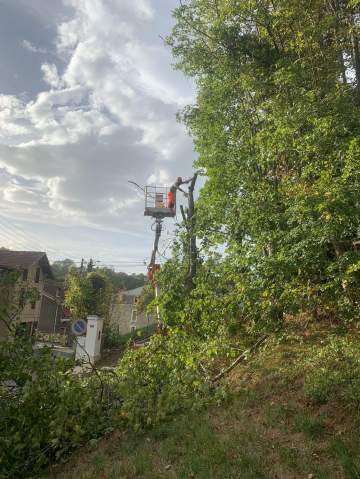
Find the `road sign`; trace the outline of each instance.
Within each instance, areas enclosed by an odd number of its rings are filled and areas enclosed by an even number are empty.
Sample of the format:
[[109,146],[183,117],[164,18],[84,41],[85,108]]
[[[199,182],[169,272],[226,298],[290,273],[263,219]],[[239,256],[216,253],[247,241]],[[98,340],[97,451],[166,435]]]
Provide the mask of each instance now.
[[87,322],[83,319],[78,319],[74,321],[71,326],[71,329],[74,335],[79,336],[81,336],[85,334],[87,329]]

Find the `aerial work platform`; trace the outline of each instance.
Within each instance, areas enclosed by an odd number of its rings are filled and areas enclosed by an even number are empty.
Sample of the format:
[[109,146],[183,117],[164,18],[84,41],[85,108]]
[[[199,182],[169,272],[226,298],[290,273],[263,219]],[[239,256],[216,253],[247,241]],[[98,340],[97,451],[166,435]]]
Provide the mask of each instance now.
[[176,209],[175,205],[171,208],[168,207],[168,197],[170,189],[166,187],[154,186],[145,186],[145,207],[144,216],[149,216],[160,219],[167,217],[175,217],[176,213]]

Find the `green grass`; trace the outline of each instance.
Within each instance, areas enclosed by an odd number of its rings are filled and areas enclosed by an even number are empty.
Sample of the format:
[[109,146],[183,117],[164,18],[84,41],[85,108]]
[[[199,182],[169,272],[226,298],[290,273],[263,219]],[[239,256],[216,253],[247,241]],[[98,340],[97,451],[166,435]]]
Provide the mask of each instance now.
[[303,412],[299,412],[294,418],[294,432],[301,432],[310,439],[316,440],[322,438],[325,433],[325,429],[324,418],[320,416],[318,417],[311,416],[309,413]]
[[69,478],[74,477],[81,479],[104,477],[138,478],[158,478],[165,477],[190,478],[195,477],[199,479],[220,478],[264,479],[268,477],[261,456],[260,451],[266,452],[267,444],[258,438],[255,430],[248,426],[241,431],[234,431],[234,434],[226,435],[221,434],[212,419],[211,415],[204,413],[200,415],[182,416],[170,424],[165,424],[145,435],[137,436],[129,433],[115,444],[110,440],[102,443],[101,452],[94,453],[83,463],[69,466],[60,474],[56,474],[56,468],[49,477]]
[[[115,478],[127,479],[134,478],[153,479],[157,478],[202,479],[214,478],[225,479],[255,479],[307,477],[303,474],[315,474],[314,478],[324,478],[340,477],[340,465],[328,457],[326,451],[322,451],[321,464],[319,465],[319,455],[314,455],[315,445],[306,442],[306,435],[294,436],[292,431],[281,431],[271,428],[263,421],[266,417],[265,408],[251,417],[251,409],[247,409],[247,399],[237,395],[225,406],[198,414],[183,415],[176,418],[173,422],[164,424],[153,430],[141,435],[127,433],[115,439],[111,438],[103,441],[96,452],[89,451],[82,455],[82,461],[72,461],[58,473],[54,469],[48,478],[69,479],[74,477],[78,479]],[[285,416],[289,419],[287,411]],[[336,475],[331,474],[336,471]]]
[[[346,479],[360,479],[360,458],[358,454],[358,438],[350,444],[346,444],[342,439],[336,438],[331,442],[330,450],[335,456],[339,461],[342,466]],[[357,447],[353,446],[357,443]]]

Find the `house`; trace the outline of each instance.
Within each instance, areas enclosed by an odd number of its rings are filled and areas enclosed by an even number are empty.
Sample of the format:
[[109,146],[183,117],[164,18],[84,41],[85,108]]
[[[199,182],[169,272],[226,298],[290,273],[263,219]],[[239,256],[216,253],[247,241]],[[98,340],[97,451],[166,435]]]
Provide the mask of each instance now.
[[143,311],[139,311],[137,305],[138,299],[142,292],[144,286],[126,291],[121,291],[115,294],[111,307],[110,314],[110,326],[123,335],[133,332],[139,329],[144,328],[155,323],[155,318],[150,314]]
[[[37,329],[44,332],[51,333],[58,330],[62,313],[62,297],[63,295],[61,285],[55,281],[47,256],[45,252],[19,251],[15,251],[0,249],[0,271],[4,274],[10,271],[17,271],[19,274],[19,278],[12,294],[16,301],[21,301],[21,293],[28,288],[36,288],[39,292],[39,300],[25,304],[23,308],[19,308],[19,312],[15,320],[21,326],[25,333],[31,335]],[[5,335],[4,328],[0,326],[0,338]]]
[[63,329],[61,322],[61,318],[63,317],[64,289],[63,283],[47,278],[43,284],[43,289],[41,293],[41,306],[38,326],[38,330],[45,333],[56,333]]
[[[0,315],[1,313],[3,308],[7,305],[9,297],[9,292],[7,287],[2,287],[2,283],[3,277],[10,271],[6,268],[2,267],[0,267],[0,279],[1,283],[0,290]],[[1,317],[0,320],[0,340],[7,337],[8,333],[8,329],[5,323],[6,322],[1,321]]]

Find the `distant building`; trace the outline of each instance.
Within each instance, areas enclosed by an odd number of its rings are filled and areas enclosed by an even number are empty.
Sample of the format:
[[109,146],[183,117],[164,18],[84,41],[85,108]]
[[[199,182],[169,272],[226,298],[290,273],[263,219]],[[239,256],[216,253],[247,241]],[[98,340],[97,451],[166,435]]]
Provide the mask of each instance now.
[[124,335],[155,323],[154,317],[150,314],[143,311],[139,311],[137,305],[138,299],[142,292],[144,286],[143,286],[127,291],[121,291],[115,294],[112,303],[110,313],[110,323],[111,327],[117,330],[120,334]]
[[[47,256],[45,252],[16,251],[4,250],[0,249],[0,271],[3,274],[10,271],[18,271],[19,277],[14,292],[14,297],[16,301],[21,300],[21,291],[27,288],[36,288],[39,292],[39,300],[26,304],[23,308],[19,308],[20,311],[15,320],[18,325],[22,326],[25,334],[31,335],[37,329],[44,332],[51,333],[58,331],[60,324],[60,320],[62,313],[63,291],[61,284],[55,281]],[[6,327],[4,330],[4,325],[0,325],[0,338],[6,336]]]

